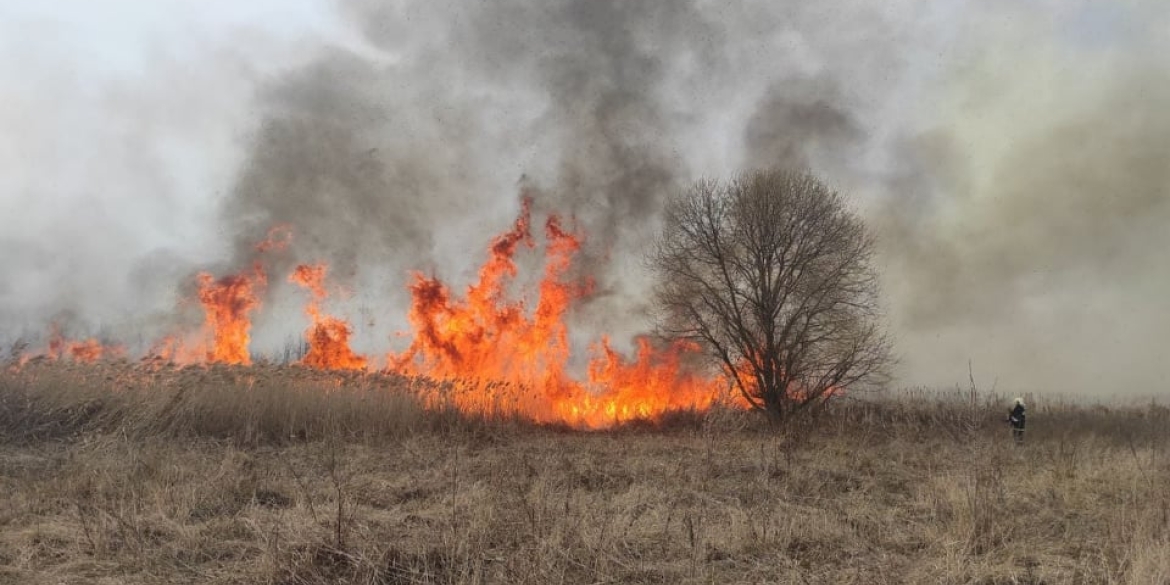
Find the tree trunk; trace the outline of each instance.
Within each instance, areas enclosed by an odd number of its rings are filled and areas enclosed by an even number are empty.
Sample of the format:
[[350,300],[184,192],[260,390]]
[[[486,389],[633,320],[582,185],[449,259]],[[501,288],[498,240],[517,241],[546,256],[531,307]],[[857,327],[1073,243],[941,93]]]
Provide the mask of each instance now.
[[763,393],[764,405],[765,411],[772,422],[777,423],[781,423],[785,418],[786,412],[784,398],[784,393],[778,389],[770,388]]

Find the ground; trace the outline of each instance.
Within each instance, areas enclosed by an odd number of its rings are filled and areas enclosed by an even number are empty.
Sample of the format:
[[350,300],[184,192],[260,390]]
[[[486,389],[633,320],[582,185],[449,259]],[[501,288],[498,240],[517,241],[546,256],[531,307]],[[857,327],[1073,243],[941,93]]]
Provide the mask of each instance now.
[[32,364],[0,376],[0,494],[0,583],[973,583],[1170,583],[1170,413],[1159,405],[1114,408],[1059,405],[1033,408],[1027,445],[1013,445],[999,409],[1001,398],[925,393],[846,401],[815,418],[778,427],[748,413],[721,410],[593,433],[431,411],[400,398],[387,402],[340,390],[325,392],[293,370],[275,370],[261,381],[229,371],[190,370],[135,388],[117,375]]

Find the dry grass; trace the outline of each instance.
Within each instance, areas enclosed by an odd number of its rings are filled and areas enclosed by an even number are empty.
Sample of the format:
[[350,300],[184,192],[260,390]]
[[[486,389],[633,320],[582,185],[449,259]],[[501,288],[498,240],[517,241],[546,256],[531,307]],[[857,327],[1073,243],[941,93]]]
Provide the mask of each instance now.
[[726,411],[677,418],[664,427],[645,425],[588,434],[423,409],[411,393],[413,382],[401,378],[327,375],[294,368],[160,370],[128,365],[95,368],[43,363],[0,374],[0,577],[0,583],[556,583],[1170,583],[1170,410],[1156,405],[1116,408],[1037,404],[1031,411],[1028,445],[1015,448],[1001,424],[1005,402],[994,397],[924,392],[840,402],[830,411],[779,432],[752,416]]

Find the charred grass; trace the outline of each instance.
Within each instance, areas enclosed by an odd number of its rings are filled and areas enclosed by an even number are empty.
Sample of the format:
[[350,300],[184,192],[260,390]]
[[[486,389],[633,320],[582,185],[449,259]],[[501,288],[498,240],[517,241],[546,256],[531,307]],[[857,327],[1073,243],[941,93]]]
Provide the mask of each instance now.
[[751,415],[721,410],[595,433],[579,433],[496,417],[465,417],[446,409],[424,409],[412,393],[421,382],[388,376],[344,376],[284,367],[174,369],[141,365],[78,366],[32,362],[0,376],[0,583],[792,583],[1149,584],[1170,582],[1170,413],[1160,405],[1090,406],[1033,399],[1026,446],[1014,446],[1001,422],[1004,400],[984,394],[921,392],[839,401],[831,410],[778,429]]

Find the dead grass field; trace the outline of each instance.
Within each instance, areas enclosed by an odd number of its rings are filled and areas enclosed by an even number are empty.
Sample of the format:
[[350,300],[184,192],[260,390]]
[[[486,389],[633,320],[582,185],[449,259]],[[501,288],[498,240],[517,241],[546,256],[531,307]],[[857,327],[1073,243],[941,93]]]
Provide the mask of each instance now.
[[822,416],[781,432],[745,413],[681,414],[660,426],[642,425],[586,434],[504,420],[467,419],[447,410],[424,410],[413,396],[422,383],[392,377],[338,376],[291,368],[152,369],[141,365],[76,366],[34,362],[0,376],[0,583],[521,583],[783,583],[1170,584],[1170,412],[1164,406],[1095,407],[1037,402],[1030,410],[1028,445],[1017,449],[1000,421],[1008,406],[1002,398],[961,393],[901,393],[871,400],[843,400]]

